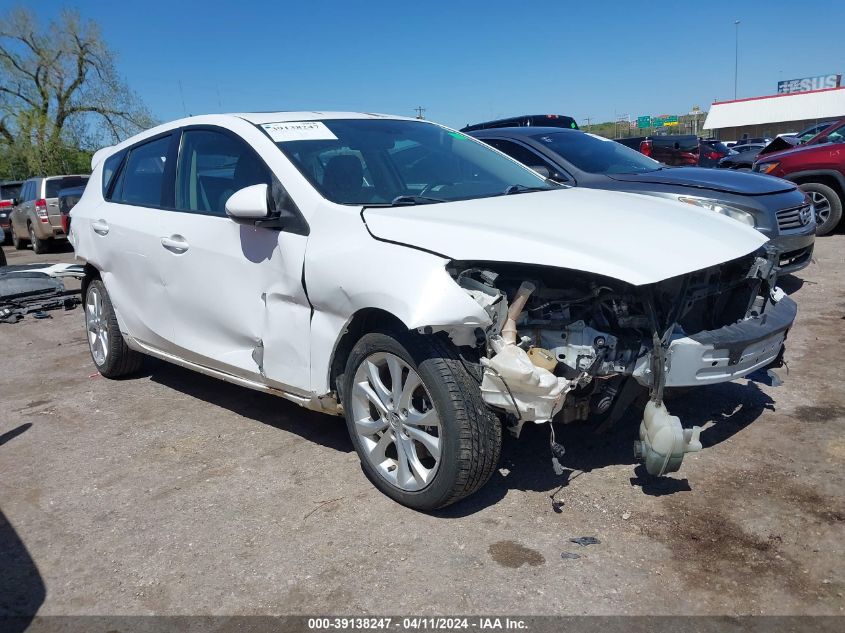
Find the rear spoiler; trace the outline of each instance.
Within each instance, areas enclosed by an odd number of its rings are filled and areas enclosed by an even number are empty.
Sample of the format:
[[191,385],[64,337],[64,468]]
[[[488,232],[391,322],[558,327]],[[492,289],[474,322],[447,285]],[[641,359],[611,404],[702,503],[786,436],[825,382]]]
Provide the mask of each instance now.
[[114,146],[108,146],[103,148],[102,148],[94,153],[91,159],[91,167],[92,173],[100,163],[114,150]]

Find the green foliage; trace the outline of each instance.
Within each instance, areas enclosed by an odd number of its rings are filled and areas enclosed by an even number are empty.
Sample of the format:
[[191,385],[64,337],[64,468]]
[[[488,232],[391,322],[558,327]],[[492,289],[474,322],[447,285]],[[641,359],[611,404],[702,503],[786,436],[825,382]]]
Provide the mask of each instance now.
[[140,100],[125,84],[116,71],[113,54],[101,37],[98,25],[92,21],[83,21],[76,12],[67,11],[41,29],[29,9],[19,8],[0,16],[0,179],[64,173],[87,173],[90,168],[90,156],[94,149],[108,143],[116,142],[152,125],[153,121]]

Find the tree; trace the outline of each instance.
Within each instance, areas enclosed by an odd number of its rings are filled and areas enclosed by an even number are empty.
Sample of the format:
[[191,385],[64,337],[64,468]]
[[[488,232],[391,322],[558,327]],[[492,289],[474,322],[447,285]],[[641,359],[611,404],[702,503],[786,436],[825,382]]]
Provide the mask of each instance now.
[[[4,155],[0,167],[0,177],[80,171],[67,168],[80,162],[80,150],[90,152],[108,141],[116,142],[153,124],[150,114],[138,96],[129,89],[116,71],[113,53],[102,39],[98,25],[91,20],[83,21],[75,11],[65,11],[44,29],[40,31],[31,11],[19,7],[0,17],[0,154]],[[12,174],[7,171],[21,169],[24,164],[28,174]]]

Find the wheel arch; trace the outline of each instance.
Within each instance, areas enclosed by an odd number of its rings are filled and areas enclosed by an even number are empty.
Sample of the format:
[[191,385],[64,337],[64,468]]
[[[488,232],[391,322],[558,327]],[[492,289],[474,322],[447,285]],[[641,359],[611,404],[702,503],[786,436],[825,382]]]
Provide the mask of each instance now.
[[84,276],[81,283],[81,294],[84,302],[87,289],[91,282],[96,279],[101,279],[100,271],[96,267],[89,263],[84,264]]
[[845,176],[834,170],[821,170],[817,171],[807,171],[797,172],[787,175],[786,179],[798,185],[813,183],[817,183],[826,185],[832,188],[840,197],[845,204]]
[[334,346],[329,367],[329,387],[338,394],[338,400],[342,399],[342,382],[341,378],[344,373],[346,364],[353,347],[364,335],[372,333],[406,332],[410,330],[399,317],[384,309],[372,307],[358,309],[350,318]]

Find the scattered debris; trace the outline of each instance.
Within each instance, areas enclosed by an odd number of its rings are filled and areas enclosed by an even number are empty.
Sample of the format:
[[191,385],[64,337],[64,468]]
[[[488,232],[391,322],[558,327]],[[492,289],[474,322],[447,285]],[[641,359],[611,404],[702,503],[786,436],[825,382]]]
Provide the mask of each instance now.
[[601,542],[598,538],[590,536],[579,537],[570,539],[570,542],[577,544],[581,546],[585,546],[595,544],[600,544]]
[[631,515],[631,513],[626,511],[626,512],[623,513],[621,517],[623,520],[627,520],[630,519]]
[[580,559],[581,555],[576,553],[566,552],[562,552],[561,554],[561,558],[564,559]]
[[24,265],[3,267],[0,271],[0,322],[13,324],[23,319],[25,315],[31,314],[37,319],[51,318],[47,310],[60,309],[71,310],[81,303],[78,290],[68,291],[60,277],[84,277],[84,269],[78,265],[54,264],[52,265]]

